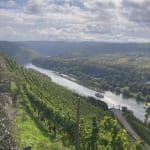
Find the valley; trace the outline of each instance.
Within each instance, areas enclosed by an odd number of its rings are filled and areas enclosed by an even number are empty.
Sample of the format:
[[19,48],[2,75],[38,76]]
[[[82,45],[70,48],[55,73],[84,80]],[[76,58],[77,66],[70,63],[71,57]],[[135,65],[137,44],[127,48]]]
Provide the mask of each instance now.
[[[12,100],[13,116],[12,120],[13,126],[10,124],[9,131],[15,146],[17,145],[18,149],[22,149],[26,147],[30,147],[34,150],[40,149],[65,150],[74,149],[75,142],[76,120],[76,106],[78,97],[80,97],[80,149],[84,150],[89,148],[93,150],[98,146],[98,149],[127,150],[129,149],[142,150],[147,148],[141,144],[143,140],[149,144],[150,142],[148,133],[150,132],[148,118],[145,123],[146,108],[144,110],[144,104],[149,102],[149,85],[145,84],[149,81],[149,54],[147,51],[143,53],[135,52],[109,54],[96,54],[91,56],[87,53],[85,57],[82,53],[72,55],[67,57],[63,56],[44,57],[44,53],[40,53],[34,57],[29,53],[30,59],[24,61],[26,68],[18,64],[13,60],[2,54],[1,60],[3,63],[0,70],[5,66],[5,72],[1,71],[1,82],[7,85],[1,92],[2,96],[7,88],[7,95],[9,95]],[[114,115],[110,112],[109,108],[119,108],[125,105],[130,111],[126,112],[124,116],[142,140],[141,141],[133,139],[121,125]],[[23,54],[21,50],[13,51],[14,55],[13,59],[19,60],[18,51]],[[104,95],[103,99],[95,96],[95,92],[100,92]],[[31,61],[34,64],[26,64]],[[6,48],[12,57],[6,45],[5,50]],[[4,100],[4,104],[8,104]]]
[[0,0],[0,150],[150,150],[150,0]]

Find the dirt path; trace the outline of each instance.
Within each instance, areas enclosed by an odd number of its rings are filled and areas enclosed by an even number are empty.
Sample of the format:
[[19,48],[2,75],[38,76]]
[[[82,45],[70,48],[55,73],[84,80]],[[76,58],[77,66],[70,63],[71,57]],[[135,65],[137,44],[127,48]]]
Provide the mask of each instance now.
[[[134,130],[127,121],[123,115],[122,111],[117,109],[111,109],[111,111],[112,111],[114,115],[119,121],[131,136],[136,140],[141,140],[142,142],[142,139],[140,137]],[[146,150],[150,150],[150,146],[148,144],[144,144]]]

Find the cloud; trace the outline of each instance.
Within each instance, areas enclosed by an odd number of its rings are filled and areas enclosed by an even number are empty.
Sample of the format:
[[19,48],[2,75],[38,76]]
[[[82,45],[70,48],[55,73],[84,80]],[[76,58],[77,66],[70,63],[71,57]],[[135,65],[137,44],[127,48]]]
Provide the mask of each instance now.
[[32,13],[41,13],[44,9],[44,8],[48,6],[48,2],[50,1],[46,0],[42,1],[44,0],[28,0],[26,5],[25,8],[26,10]]
[[150,22],[150,1],[148,0],[138,0],[140,1],[131,0],[133,1],[129,0],[125,0],[124,2],[123,0],[122,7],[122,14],[131,21],[133,21],[137,23],[144,24],[146,25],[147,23],[149,26]]
[[79,40],[108,41],[131,41],[135,40],[140,41],[150,41],[150,25],[149,27],[150,20],[149,16],[150,16],[149,0],[97,0],[43,0],[22,0],[20,4],[20,0],[12,1],[13,0],[6,1],[1,0],[0,3],[0,40]]
[[0,8],[3,7],[13,7],[15,5],[15,1],[11,0],[1,0],[0,3]]

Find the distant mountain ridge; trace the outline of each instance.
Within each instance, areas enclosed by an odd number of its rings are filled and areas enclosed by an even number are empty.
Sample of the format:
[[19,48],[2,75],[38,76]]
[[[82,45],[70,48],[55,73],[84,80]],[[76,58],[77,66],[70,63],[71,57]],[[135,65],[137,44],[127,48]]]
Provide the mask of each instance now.
[[50,41],[30,41],[26,42],[19,42],[34,49],[38,52],[44,55],[49,56],[71,56],[85,56],[101,54],[120,53],[137,52],[150,52],[150,43],[116,43],[98,42],[76,42]]
[[146,53],[150,53],[150,43],[116,43],[96,42],[75,42],[55,41],[32,41],[20,42],[16,42],[0,41],[0,51],[11,57],[13,59],[22,64],[32,61],[32,59],[42,56],[61,57],[76,57],[93,56],[103,54],[122,53],[142,52]]

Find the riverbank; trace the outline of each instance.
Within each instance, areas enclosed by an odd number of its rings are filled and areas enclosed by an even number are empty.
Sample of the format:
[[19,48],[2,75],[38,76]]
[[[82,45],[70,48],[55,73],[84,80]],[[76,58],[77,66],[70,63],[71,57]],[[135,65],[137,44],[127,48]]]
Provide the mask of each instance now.
[[46,57],[34,59],[32,62],[36,65],[44,68],[57,71],[70,76],[70,75],[74,78],[78,80],[82,85],[93,88],[98,90],[111,91],[118,93],[122,93],[123,95],[127,97],[134,98],[137,100],[145,102],[149,100],[150,88],[149,84],[147,84],[150,79],[150,70],[148,63],[149,65],[149,60],[147,55],[143,54],[128,55],[124,54],[122,55],[118,54],[102,55],[104,54],[97,56],[93,57],[89,56],[87,57],[83,57],[67,58],[56,58],[58,57],[50,58],[44,58]]
[[135,101],[137,100],[133,98],[125,98],[121,95],[116,95],[116,94],[109,91],[106,91],[104,94],[104,98],[102,99],[96,97],[95,94],[97,91],[92,90],[75,82],[69,80],[60,76],[54,71],[41,68],[36,66],[32,64],[28,64],[27,63],[26,68],[31,68],[44,74],[51,78],[52,81],[66,88],[76,92],[77,93],[83,95],[83,96],[92,97],[99,99],[105,102],[106,102],[110,109],[111,108],[118,108],[120,106],[124,106],[128,107],[129,110],[133,111],[134,115],[139,119],[142,121],[144,121],[145,117],[145,114],[144,103],[142,102]]

